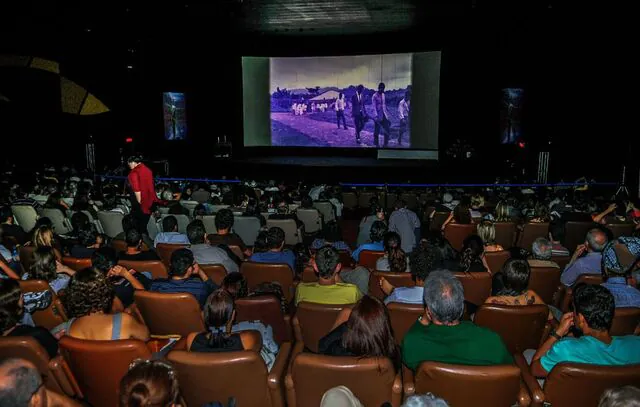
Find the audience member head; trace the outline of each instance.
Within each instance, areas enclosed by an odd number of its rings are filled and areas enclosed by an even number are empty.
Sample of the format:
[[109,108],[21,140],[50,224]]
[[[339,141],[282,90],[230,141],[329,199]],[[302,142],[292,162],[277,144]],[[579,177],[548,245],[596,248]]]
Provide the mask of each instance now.
[[10,207],[8,206],[3,206],[1,207],[0,208],[0,223],[7,223],[12,224],[14,219],[13,214]]
[[45,247],[52,247],[54,238],[53,227],[44,225],[37,228],[34,235],[33,243],[36,248]]
[[587,250],[590,252],[594,252],[598,253],[602,251],[607,243],[607,236],[605,232],[598,228],[593,228],[587,232],[585,244],[587,245]]
[[550,261],[552,257],[552,246],[551,242],[547,239],[543,237],[538,237],[540,238],[535,239],[532,245],[533,258],[539,260],[546,260]]
[[88,247],[95,245],[97,240],[98,234],[92,224],[86,224],[81,227],[78,231],[78,240],[79,244],[83,246]]
[[136,154],[128,157],[127,162],[130,169],[132,169],[142,163],[142,156],[138,154]]
[[389,263],[390,271],[395,272],[405,272],[407,268],[407,258],[405,253],[401,247],[401,238],[399,234],[395,232],[387,232],[384,237],[384,249]]
[[191,244],[204,244],[206,239],[206,230],[204,224],[201,220],[193,220],[187,227],[187,235],[189,240]]
[[280,251],[283,249],[285,241],[285,234],[284,230],[278,227],[271,227],[267,233],[267,245],[269,250],[276,251]]
[[418,284],[423,285],[429,273],[441,264],[442,260],[440,250],[437,248],[430,245],[419,245],[410,255],[411,266],[410,270],[413,281]]
[[47,396],[41,374],[38,369],[32,362],[22,359],[17,359],[9,358],[0,362],[0,398],[3,406],[12,407],[47,407]]
[[301,202],[301,208],[306,209],[312,209],[313,207],[313,201],[311,197],[307,195],[306,195],[302,197]]
[[193,254],[190,249],[182,248],[174,251],[171,256],[170,267],[168,273],[170,277],[184,278],[189,276],[191,270],[195,263]]
[[113,290],[106,277],[101,271],[93,268],[86,268],[75,273],[71,279],[64,296],[62,300],[68,316],[77,318],[94,313],[101,313],[108,314],[111,310],[114,294]]
[[628,277],[633,270],[640,259],[640,239],[633,237],[621,237],[607,243],[602,252],[602,271],[607,278],[612,277]]
[[235,305],[232,296],[226,291],[222,289],[218,289],[209,296],[203,309],[205,326],[206,325],[211,333],[209,341],[210,346],[216,348],[223,347],[231,331],[231,327],[235,318]]
[[247,205],[245,209],[244,215],[249,216],[257,216],[261,215],[258,202],[255,198],[251,198],[247,201]]
[[78,233],[80,229],[90,224],[90,222],[89,218],[85,213],[81,212],[74,212],[70,220],[72,228],[75,233]]
[[398,368],[400,359],[398,347],[395,342],[389,316],[388,311],[384,304],[379,299],[365,294],[355,305],[352,310],[349,318],[346,323],[347,328],[342,338],[342,344],[347,350],[355,355],[365,357],[387,357],[394,361]]
[[218,233],[223,232],[229,232],[233,226],[234,222],[234,216],[232,211],[228,208],[224,208],[216,213],[215,222],[215,226],[218,232]]
[[228,273],[223,280],[221,287],[231,295],[234,300],[240,298],[245,298],[248,294],[248,288],[246,279],[242,273]]
[[619,387],[606,390],[602,395],[599,402],[598,407],[640,407],[640,389],[630,385]]
[[380,221],[375,221],[372,225],[370,230],[370,234],[369,236],[371,241],[374,242],[382,242],[384,238],[384,237],[388,230],[387,226],[384,222]]
[[107,275],[109,271],[117,265],[118,261],[117,254],[115,249],[111,247],[106,246],[98,249],[94,251],[91,257],[92,267]]
[[463,242],[463,246],[461,254],[461,258],[460,262],[463,271],[469,271],[472,265],[476,263],[481,262],[481,257],[484,251],[484,245],[482,240],[479,236],[475,235],[469,235]]
[[394,208],[395,210],[399,210],[405,208],[406,208],[406,202],[402,199],[398,198],[395,202],[394,204]]
[[494,223],[488,220],[484,220],[477,225],[477,234],[482,240],[485,245],[494,245],[495,241],[496,229]]
[[16,280],[10,279],[0,279],[0,337],[8,330],[15,327],[21,320],[24,313],[22,294],[19,284]]
[[427,393],[423,395],[413,395],[407,398],[402,406],[403,407],[449,407],[448,403],[444,399],[437,397],[431,393]]
[[334,243],[342,240],[340,230],[337,222],[328,222],[323,225],[322,235],[326,242]]
[[142,241],[142,236],[139,231],[135,228],[132,228],[125,232],[125,237],[126,243],[128,248],[140,248]]
[[607,332],[610,330],[615,312],[615,306],[614,297],[608,289],[600,285],[591,285],[582,283],[574,287],[573,294],[574,318],[574,325],[586,335],[590,335],[592,331]]
[[268,241],[268,231],[264,230],[263,230],[258,233],[256,240],[254,244],[253,251],[254,253],[258,253],[265,252],[269,250]]
[[138,359],[131,364],[127,373],[120,381],[119,402],[119,407],[175,407],[179,405],[179,385],[176,374],[171,365],[164,361],[158,360],[146,360]]
[[319,278],[327,280],[330,279],[335,278],[336,274],[340,271],[341,267],[339,252],[334,248],[330,246],[326,246],[319,249],[316,253],[315,260],[313,264],[315,270],[318,274]]
[[164,217],[162,221],[163,230],[165,233],[168,232],[177,232],[178,230],[178,223],[176,217],[172,215],[167,215],[169,216]]
[[510,210],[509,204],[505,201],[499,201],[495,208],[495,218],[497,222],[507,222],[511,221]]
[[508,259],[504,264],[501,270],[503,277],[503,288],[498,293],[498,295],[509,296],[518,296],[527,293],[530,276],[530,266],[526,260],[512,259]]
[[537,202],[534,207],[534,213],[533,217],[538,220],[542,222],[547,222],[550,220],[549,211],[547,205],[541,202]]
[[57,278],[57,265],[55,253],[53,248],[45,246],[43,246],[36,249],[33,253],[33,262],[29,271],[29,279],[36,280],[43,280],[49,282]]
[[138,228],[138,225],[136,219],[130,214],[126,214],[128,215],[124,215],[121,222],[122,222],[122,226],[123,230],[125,233],[129,230]]
[[461,202],[453,210],[453,218],[457,224],[471,224],[472,220],[469,206]]
[[451,261],[455,260],[457,254],[455,250],[448,241],[443,237],[441,233],[437,232],[427,232],[426,241],[427,244],[437,249],[439,253],[439,261],[442,262],[447,261]]
[[425,282],[424,292],[423,296],[426,309],[430,319],[433,323],[440,324],[456,324],[462,316],[464,309],[464,292],[461,282],[450,272],[446,270],[434,270],[428,276]]

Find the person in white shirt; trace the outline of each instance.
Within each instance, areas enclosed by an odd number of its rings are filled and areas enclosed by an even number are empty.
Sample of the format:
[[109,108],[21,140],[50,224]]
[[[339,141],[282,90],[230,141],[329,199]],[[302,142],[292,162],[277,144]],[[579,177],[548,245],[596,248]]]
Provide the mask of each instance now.
[[346,104],[344,95],[341,91],[337,99],[336,98],[335,107],[337,119],[337,124],[339,130],[340,127],[340,123],[342,119],[343,125],[345,130],[347,130],[346,120],[344,115],[345,107]]
[[408,132],[410,124],[409,120],[410,106],[410,99],[411,95],[409,91],[407,91],[404,98],[400,101],[399,105],[398,110],[400,121],[400,130],[398,140],[398,144],[401,145],[402,143],[402,139],[403,133]]

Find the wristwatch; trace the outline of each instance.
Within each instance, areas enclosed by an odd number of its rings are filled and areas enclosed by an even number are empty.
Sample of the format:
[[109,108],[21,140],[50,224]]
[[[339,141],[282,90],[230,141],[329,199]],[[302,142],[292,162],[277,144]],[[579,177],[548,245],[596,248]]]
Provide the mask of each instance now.
[[558,340],[562,339],[562,337],[555,332],[557,331],[553,331],[550,333],[550,337],[551,336],[557,339]]

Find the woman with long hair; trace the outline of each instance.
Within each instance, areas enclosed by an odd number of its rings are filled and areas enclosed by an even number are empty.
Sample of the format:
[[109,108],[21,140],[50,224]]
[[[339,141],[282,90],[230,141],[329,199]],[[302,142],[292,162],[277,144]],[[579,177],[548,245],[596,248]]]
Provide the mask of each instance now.
[[463,247],[460,255],[458,271],[467,272],[487,272],[489,269],[484,258],[484,244],[481,238],[477,235],[471,235],[466,238],[463,243]]
[[484,244],[484,252],[492,252],[503,251],[504,249],[501,245],[497,244],[495,240],[496,230],[494,223],[488,220],[484,220],[477,225],[477,234],[482,240]]
[[337,356],[378,357],[386,357],[391,359],[397,372],[401,365],[399,349],[395,342],[387,308],[379,299],[365,294],[352,309],[345,308],[339,315],[333,330],[319,341],[319,353]]
[[36,249],[33,253],[33,262],[29,271],[22,276],[22,280],[43,280],[48,282],[52,290],[56,293],[68,286],[71,277],[75,274],[74,270],[58,262],[56,258],[55,251],[52,247],[43,246]]
[[376,270],[383,271],[399,272],[400,273],[410,271],[409,266],[409,259],[405,252],[401,249],[401,238],[399,234],[395,232],[389,232],[385,234],[383,243],[385,255],[377,260],[376,265]]
[[509,204],[505,201],[499,201],[495,208],[495,221],[498,222],[510,222],[513,220],[512,219],[510,215],[510,208]]

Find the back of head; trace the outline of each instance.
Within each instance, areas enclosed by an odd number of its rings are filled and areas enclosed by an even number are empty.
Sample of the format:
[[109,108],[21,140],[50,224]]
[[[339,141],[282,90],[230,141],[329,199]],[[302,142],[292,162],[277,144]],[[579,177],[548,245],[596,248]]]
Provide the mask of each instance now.
[[387,226],[384,222],[380,221],[375,221],[372,225],[370,231],[370,240],[373,242],[382,242],[384,238],[384,237],[388,230]]
[[464,309],[464,292],[461,282],[450,272],[446,270],[435,270],[430,273],[425,282],[424,293],[424,303],[433,318],[442,323],[449,323],[458,321],[462,316]]
[[283,247],[285,240],[285,234],[282,228],[276,227],[272,227],[268,230],[267,237],[267,247],[271,250],[279,249]]
[[29,407],[33,405],[47,405],[42,399],[39,404],[32,404],[32,398],[38,394],[39,390],[43,387],[42,376],[38,370],[32,363],[19,359],[5,359],[0,364],[0,398],[3,406],[12,407]]
[[230,324],[233,322],[235,307],[234,301],[231,295],[226,290],[218,289],[208,297],[203,310],[205,324],[211,332],[211,336],[209,341],[209,345],[214,348],[223,347],[226,340],[226,335]]
[[5,206],[0,207],[0,223],[3,223],[13,216],[12,211],[10,207],[5,205]]
[[5,331],[17,325],[20,321],[24,312],[23,311],[23,307],[20,306],[21,290],[17,281],[10,279],[0,279],[0,333]]
[[63,301],[64,307],[69,317],[80,317],[88,315],[92,313],[101,312],[106,314],[110,311],[114,295],[113,290],[106,277],[101,271],[91,268],[85,268],[77,273],[72,277],[63,297]]
[[201,220],[193,220],[187,227],[187,235],[189,240],[191,244],[201,244],[205,243],[206,231],[204,224]]
[[162,221],[163,231],[166,232],[176,232],[178,227],[178,223],[176,217],[172,215],[169,215],[164,217]]
[[97,232],[92,224],[86,224],[81,227],[78,231],[78,240],[81,245],[86,247],[96,244]]
[[619,387],[606,390],[602,395],[599,402],[598,407],[640,407],[640,389],[630,385]]
[[565,238],[565,226],[563,222],[558,219],[553,219],[549,224],[549,232],[553,240],[563,242]]
[[607,243],[608,240],[606,235],[601,229],[596,228],[589,230],[586,236],[586,241],[590,249],[594,252],[598,253],[602,251]]
[[89,217],[84,213],[82,212],[75,212],[71,217],[71,223],[73,230],[77,232],[78,231],[90,223]]
[[265,252],[269,250],[268,243],[268,232],[263,230],[259,232],[254,243],[253,252],[256,253]]
[[225,276],[222,283],[221,288],[228,292],[234,300],[240,298],[245,298],[248,294],[248,288],[246,279],[243,274],[239,273],[230,273]]
[[431,392],[423,395],[413,395],[407,398],[402,406],[403,407],[449,407],[448,403],[444,399],[434,396]]
[[552,246],[551,242],[547,239],[543,237],[538,237],[540,238],[535,239],[532,245],[532,249],[533,257],[539,260],[551,260],[552,256]]
[[34,260],[29,271],[29,279],[51,281],[57,277],[57,267],[55,253],[52,247],[43,246],[38,248],[33,252]]
[[51,226],[46,225],[42,225],[37,228],[34,235],[33,241],[35,248],[44,247],[48,247],[52,246],[53,242],[53,230]]
[[478,235],[482,240],[485,245],[490,245],[495,244],[495,239],[496,231],[495,226],[492,221],[485,220],[477,225],[477,231]]
[[181,248],[172,252],[169,273],[170,277],[181,277],[185,276],[189,268],[193,266],[194,262],[194,258],[193,254],[190,250],[185,248]]
[[471,215],[469,210],[469,206],[461,203],[454,208],[453,213],[453,219],[459,224],[471,224],[472,220]]
[[464,271],[468,271],[472,264],[481,261],[481,257],[484,251],[484,245],[482,240],[479,236],[475,235],[469,235],[463,242],[463,246],[461,254],[461,258],[460,262],[462,267]]
[[128,247],[139,247],[140,244],[142,240],[142,237],[140,233],[136,228],[132,228],[125,232],[125,238],[127,246]]
[[135,154],[128,157],[127,162],[128,163],[130,164],[133,163],[137,164],[142,163],[142,156],[139,154]]
[[387,255],[390,271],[395,272],[402,272],[406,271],[407,267],[407,263],[406,256],[405,252],[401,249],[401,239],[400,235],[395,232],[387,232],[384,237],[384,249]]
[[313,208],[313,201],[311,197],[307,195],[306,195],[302,197],[301,202],[301,208],[305,209],[309,209]]
[[614,297],[608,289],[600,285],[578,284],[574,289],[573,299],[574,309],[577,314],[581,314],[590,328],[597,331],[609,331],[612,323],[615,310],[615,306]]
[[119,403],[120,407],[164,407],[171,406],[179,401],[179,387],[176,374],[171,366],[167,362],[158,360],[152,361],[138,359],[132,363],[128,372],[122,379],[120,383],[120,396]]
[[334,274],[337,270],[340,260],[339,252],[334,248],[330,246],[326,246],[319,249],[316,254],[315,258],[315,262],[317,269],[320,278],[326,279],[330,279]]
[[527,291],[530,277],[530,266],[526,260],[512,259],[508,259],[504,264],[501,270],[503,277],[503,282],[504,286],[497,295],[514,296],[521,295]]
[[91,257],[92,267],[106,274],[116,265],[118,260],[116,250],[111,247],[106,246],[95,250]]
[[216,213],[215,222],[215,226],[218,231],[225,230],[229,230],[233,227],[234,221],[234,216],[232,211],[228,208],[224,208]]
[[131,229],[135,229],[138,227],[136,219],[130,214],[128,214],[123,216],[122,221],[121,220],[123,230],[125,233],[129,230]]
[[414,281],[420,281],[424,282],[431,271],[437,268],[442,262],[441,252],[437,248],[430,245],[420,245],[410,255],[412,277]]
[[401,199],[397,199],[394,204],[394,209],[397,210],[402,209],[406,207],[406,203],[405,201]]

